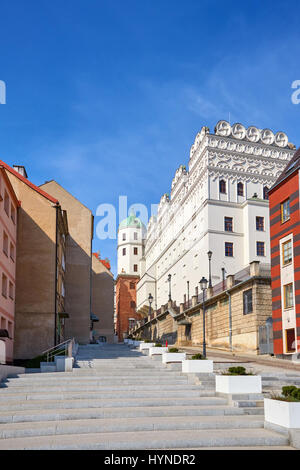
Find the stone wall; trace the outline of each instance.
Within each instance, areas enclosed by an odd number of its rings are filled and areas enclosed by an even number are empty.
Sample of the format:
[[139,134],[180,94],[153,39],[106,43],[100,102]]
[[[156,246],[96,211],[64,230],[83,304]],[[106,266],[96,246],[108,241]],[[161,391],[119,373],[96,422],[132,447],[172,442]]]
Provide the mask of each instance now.
[[[242,283],[234,286],[230,289],[232,320],[232,342],[234,350],[258,354],[259,345],[258,340],[258,328],[266,322],[267,318],[272,315],[272,311],[270,278],[263,278],[253,277]],[[202,303],[174,317],[168,311],[159,317],[152,320],[136,331],[136,333],[148,339],[159,340],[163,343],[166,338],[173,339],[172,343],[168,340],[168,344],[175,344],[179,346],[202,346],[203,340],[203,326]],[[224,349],[229,349],[229,299],[225,291],[218,295],[206,300],[206,329],[206,346]],[[252,288],[252,299],[253,309],[252,313],[244,314],[243,301],[243,293]]]

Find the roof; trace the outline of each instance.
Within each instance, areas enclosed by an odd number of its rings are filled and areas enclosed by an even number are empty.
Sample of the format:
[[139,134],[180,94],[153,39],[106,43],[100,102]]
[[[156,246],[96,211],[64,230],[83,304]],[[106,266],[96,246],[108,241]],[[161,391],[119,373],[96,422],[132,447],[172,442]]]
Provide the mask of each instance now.
[[59,204],[59,201],[51,196],[47,193],[39,188],[39,187],[35,185],[26,178],[19,173],[7,164],[1,160],[0,161],[0,166],[1,166],[6,170],[15,176],[24,183],[32,189],[39,193],[41,195],[55,204]]
[[291,160],[288,163],[285,168],[269,191],[269,193],[282,182],[292,174],[296,171],[300,169],[300,147],[295,153]]
[[119,230],[131,227],[132,228],[143,228],[144,226],[144,225],[140,219],[133,213],[121,222],[119,226]]
[[104,259],[100,259],[99,254],[100,253],[93,253],[93,254],[97,259],[100,262],[109,270],[111,269],[111,267],[110,263],[108,259],[102,260]]

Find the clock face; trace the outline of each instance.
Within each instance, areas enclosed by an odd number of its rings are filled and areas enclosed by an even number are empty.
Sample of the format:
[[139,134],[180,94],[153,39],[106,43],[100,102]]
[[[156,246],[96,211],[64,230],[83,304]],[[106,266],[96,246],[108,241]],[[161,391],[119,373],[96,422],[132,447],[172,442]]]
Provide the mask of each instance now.
[[232,130],[232,134],[235,138],[239,139],[243,139],[246,135],[246,131],[245,127],[241,124],[239,123],[237,123],[233,125]]
[[270,145],[274,143],[275,137],[273,132],[269,129],[265,129],[262,131],[262,135],[261,139],[264,144]]
[[252,142],[258,142],[261,136],[261,133],[259,129],[253,126],[250,126],[247,130],[247,139]]
[[280,147],[286,147],[288,143],[288,138],[286,134],[282,132],[277,132],[275,136],[275,144]]
[[231,128],[230,124],[226,121],[222,120],[224,121],[219,121],[216,126],[215,131],[216,134],[222,136],[229,136],[231,133]]

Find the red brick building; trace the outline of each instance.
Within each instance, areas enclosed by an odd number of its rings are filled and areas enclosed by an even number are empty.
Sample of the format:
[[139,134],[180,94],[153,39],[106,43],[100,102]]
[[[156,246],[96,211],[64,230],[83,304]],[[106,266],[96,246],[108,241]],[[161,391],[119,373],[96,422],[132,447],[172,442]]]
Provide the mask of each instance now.
[[116,333],[118,337],[119,341],[123,341],[124,336],[123,335],[128,333],[129,327],[133,325],[129,324],[134,320],[140,319],[140,315],[136,313],[136,285],[139,280],[139,276],[129,275],[123,274],[119,274],[116,281],[116,314],[117,318],[116,325]]
[[286,358],[292,358],[293,353],[300,352],[300,225],[299,202],[300,156],[300,148],[294,156],[269,192],[270,212],[271,261],[272,289],[272,311],[273,323],[274,355]]

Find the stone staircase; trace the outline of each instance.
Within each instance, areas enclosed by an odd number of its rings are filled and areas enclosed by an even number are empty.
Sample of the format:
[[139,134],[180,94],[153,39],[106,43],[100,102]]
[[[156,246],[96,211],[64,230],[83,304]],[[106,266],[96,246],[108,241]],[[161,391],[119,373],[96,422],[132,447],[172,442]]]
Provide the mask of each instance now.
[[47,373],[30,373],[8,378],[0,384],[0,450],[9,449],[186,449],[218,448],[291,449],[287,436],[264,429],[263,409],[237,399],[229,404],[227,398],[216,396],[214,389],[214,378],[212,374],[188,376],[175,368],[165,366],[160,362],[129,348],[125,345],[90,345],[80,347],[73,372]]

